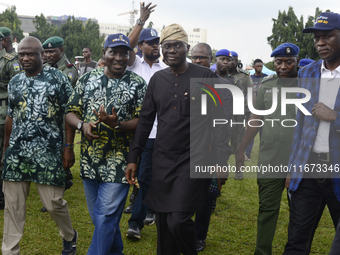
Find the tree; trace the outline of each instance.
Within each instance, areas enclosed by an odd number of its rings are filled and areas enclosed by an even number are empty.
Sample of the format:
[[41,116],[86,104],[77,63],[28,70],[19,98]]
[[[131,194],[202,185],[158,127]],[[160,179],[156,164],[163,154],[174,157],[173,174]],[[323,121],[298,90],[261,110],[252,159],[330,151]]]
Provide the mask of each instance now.
[[104,35],[100,35],[99,26],[97,23],[94,23],[89,20],[86,23],[84,27],[82,21],[78,20],[73,17],[69,17],[65,24],[64,24],[59,28],[58,35],[59,36],[64,39],[64,51],[67,57],[73,61],[75,56],[82,55],[82,51],[84,47],[91,47],[92,51],[92,57],[94,60],[98,60],[102,57],[103,53],[102,52],[104,39]]
[[46,19],[42,13],[40,16],[36,15],[34,20],[33,20],[36,30],[35,32],[31,32],[30,35],[35,37],[39,39],[42,43],[51,37],[57,35],[58,31],[58,27],[56,25],[49,23]]
[[287,42],[296,44],[300,49],[299,55],[298,55],[300,59],[309,57],[315,60],[319,58],[318,54],[314,46],[313,38],[313,34],[308,34],[302,33],[302,30],[307,27],[312,27],[315,21],[322,11],[317,8],[314,16],[308,16],[307,22],[308,23],[304,24],[304,19],[302,15],[299,20],[294,12],[293,7],[289,6],[288,12],[284,11],[283,12],[279,11],[278,18],[276,19],[272,19],[273,23],[272,34],[271,36],[267,37],[268,44],[270,44],[273,50],[278,46],[283,43]]
[[9,28],[12,32],[12,37],[14,42],[15,38],[16,38],[19,43],[20,41],[20,40],[24,38],[23,30],[20,28],[21,24],[21,22],[18,17],[16,11],[16,6],[10,6],[12,7],[6,9],[5,11],[1,13],[0,17],[0,21],[1,25],[2,25]]
[[154,24],[152,21],[150,21],[147,27],[148,28],[152,28]]

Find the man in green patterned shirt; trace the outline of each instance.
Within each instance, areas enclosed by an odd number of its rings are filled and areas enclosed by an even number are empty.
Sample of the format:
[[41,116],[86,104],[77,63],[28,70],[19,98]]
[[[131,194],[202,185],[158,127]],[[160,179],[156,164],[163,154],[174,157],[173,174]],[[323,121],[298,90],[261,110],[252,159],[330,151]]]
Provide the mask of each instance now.
[[76,254],[77,232],[73,229],[66,201],[62,199],[65,189],[65,178],[64,167],[71,167],[75,161],[73,149],[74,130],[66,124],[66,147],[63,151],[63,121],[66,104],[72,92],[72,88],[68,78],[55,68],[43,66],[42,57],[43,53],[40,41],[34,37],[27,37],[20,42],[18,49],[19,60],[24,70],[9,81],[8,88],[8,99],[9,103],[5,123],[5,129],[3,169],[3,187],[5,198],[4,223],[4,230],[2,246],[2,254],[19,254],[19,244],[24,229],[26,209],[26,201],[32,181],[36,184],[42,203],[47,209],[56,224],[63,239],[63,248],[62,255]]
[[80,174],[83,181],[88,210],[95,227],[91,245],[88,251],[87,255],[108,254],[122,254],[123,246],[119,224],[129,189],[129,185],[124,175],[124,171],[127,165],[126,160],[133,134],[139,119],[139,114],[146,90],[147,85],[143,78],[126,69],[129,58],[130,45],[129,38],[122,34],[112,34],[107,39],[104,46],[103,55],[106,67],[95,69],[85,74],[79,79],[74,91],[68,102],[67,107],[66,121],[73,127],[82,131]]

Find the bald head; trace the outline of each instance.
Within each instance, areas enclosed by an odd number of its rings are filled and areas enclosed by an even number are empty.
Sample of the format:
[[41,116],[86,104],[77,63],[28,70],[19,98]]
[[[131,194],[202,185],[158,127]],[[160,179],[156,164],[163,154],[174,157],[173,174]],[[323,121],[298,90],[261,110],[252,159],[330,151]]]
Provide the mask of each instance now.
[[204,66],[209,68],[213,58],[212,53],[211,47],[208,44],[204,43],[200,43],[196,45],[195,45],[191,53],[191,59],[193,64]]
[[22,40],[21,41],[18,46],[18,51],[22,48],[28,48],[36,50],[40,53],[43,52],[42,44],[41,43],[37,38],[32,36],[28,36]]
[[18,54],[20,63],[25,71],[27,76],[34,76],[38,74],[43,68],[42,55],[43,57],[43,51],[41,43],[37,38],[30,36],[23,39],[18,46]]

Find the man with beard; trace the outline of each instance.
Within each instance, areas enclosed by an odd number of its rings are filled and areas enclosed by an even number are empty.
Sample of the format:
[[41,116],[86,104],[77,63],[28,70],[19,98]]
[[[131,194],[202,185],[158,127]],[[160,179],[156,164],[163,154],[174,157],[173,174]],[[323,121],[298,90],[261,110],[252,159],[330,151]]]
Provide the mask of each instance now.
[[[148,83],[154,73],[167,67],[163,62],[159,61],[160,54],[159,43],[159,38],[156,30],[152,28],[147,28],[142,30],[144,24],[149,17],[155,6],[151,6],[151,3],[145,6],[142,2],[140,8],[140,17],[137,23],[129,34],[130,44],[131,48],[134,48],[138,41],[138,47],[142,53],[142,57],[137,56],[134,51],[130,51],[130,58],[127,69],[134,72],[143,78]],[[135,201],[126,208],[124,212],[126,212],[132,205],[131,216],[128,222],[129,226],[126,236],[131,239],[140,240],[140,232],[143,228],[144,224],[151,225],[155,223],[155,216],[154,212],[142,203],[148,192],[150,186],[152,175],[152,156],[157,130],[157,119],[156,117],[154,124],[143,152],[141,156],[138,171],[138,182],[140,187]],[[135,185],[133,190],[136,190]]]
[[[126,178],[131,185],[136,183],[135,178],[138,158],[144,148],[153,125],[156,114],[158,121],[157,134],[153,154],[153,162],[152,179],[149,191],[144,201],[145,204],[156,212],[157,236],[157,254],[167,254],[176,255],[182,253],[186,255],[197,254],[196,247],[195,224],[191,219],[195,212],[201,210],[204,199],[208,192],[207,182],[205,179],[191,178],[190,166],[198,166],[208,155],[212,131],[216,132],[215,136],[220,138],[216,143],[221,150],[217,150],[217,162],[224,167],[227,163],[226,159],[228,134],[223,124],[216,128],[212,128],[213,109],[224,113],[222,107],[215,107],[212,100],[207,101],[207,108],[209,112],[202,118],[196,115],[201,113],[200,99],[204,91],[197,88],[197,83],[190,84],[191,78],[198,78],[202,81],[218,78],[210,69],[189,63],[185,60],[189,49],[187,34],[179,24],[172,24],[162,30],[160,41],[164,58],[170,67],[156,72],[150,80],[142,108],[138,125],[130,149],[128,157],[128,165],[125,171]],[[190,127],[201,133],[196,138],[191,132]],[[195,150],[190,150],[193,145]],[[195,115],[191,115],[192,110]]]

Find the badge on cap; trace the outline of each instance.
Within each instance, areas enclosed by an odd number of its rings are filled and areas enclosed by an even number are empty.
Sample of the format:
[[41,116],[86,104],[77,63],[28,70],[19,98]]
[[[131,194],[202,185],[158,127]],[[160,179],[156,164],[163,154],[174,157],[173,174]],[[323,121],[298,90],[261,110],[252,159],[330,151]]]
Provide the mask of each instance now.
[[289,55],[292,53],[292,49],[290,47],[286,47],[285,52],[288,56]]
[[153,29],[151,29],[150,34],[153,36],[157,36],[157,34],[155,30]]
[[53,47],[51,43],[48,43],[48,48],[52,48]]

